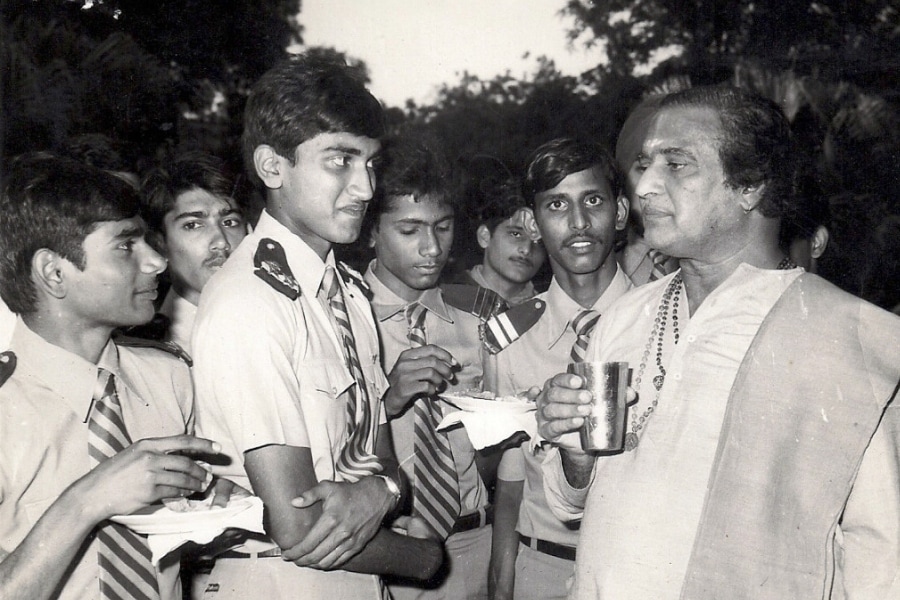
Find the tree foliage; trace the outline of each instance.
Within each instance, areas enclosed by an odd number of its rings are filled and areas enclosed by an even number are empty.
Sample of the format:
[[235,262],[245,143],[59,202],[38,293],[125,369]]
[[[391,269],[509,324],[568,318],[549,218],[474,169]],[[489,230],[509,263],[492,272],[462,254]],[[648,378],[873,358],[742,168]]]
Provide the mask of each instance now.
[[231,147],[240,130],[240,117],[249,85],[274,62],[285,56],[288,44],[300,41],[301,27],[292,17],[300,10],[299,0],[105,0],[82,1],[50,0],[1,0],[0,11],[2,16],[3,118],[3,152],[6,157],[26,150],[58,148],[67,138],[84,133],[104,133],[133,147],[147,159],[161,147],[190,143],[191,138],[202,138],[207,149],[224,152]]
[[[610,64],[598,67],[600,74],[630,75],[641,69],[668,72],[675,67],[692,71],[695,76],[706,74],[714,81],[741,60],[763,64],[767,67],[853,82],[862,87],[896,92],[900,79],[900,8],[891,0],[695,0],[568,0],[563,11],[575,18],[575,27],[569,32],[570,40],[586,39],[587,45],[603,45],[608,55]],[[676,56],[654,67],[659,52],[667,48],[677,51]]]

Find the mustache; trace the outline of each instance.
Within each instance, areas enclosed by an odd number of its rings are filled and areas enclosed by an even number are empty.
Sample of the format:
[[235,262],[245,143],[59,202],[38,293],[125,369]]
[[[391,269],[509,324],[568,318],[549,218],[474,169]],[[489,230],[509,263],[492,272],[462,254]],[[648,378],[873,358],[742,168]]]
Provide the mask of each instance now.
[[230,252],[220,252],[212,253],[203,261],[203,265],[208,267],[212,267],[221,266],[227,260],[230,255]]
[[562,246],[568,246],[577,242],[590,242],[598,244],[602,243],[602,239],[598,236],[586,234],[577,234],[569,237],[564,240]]

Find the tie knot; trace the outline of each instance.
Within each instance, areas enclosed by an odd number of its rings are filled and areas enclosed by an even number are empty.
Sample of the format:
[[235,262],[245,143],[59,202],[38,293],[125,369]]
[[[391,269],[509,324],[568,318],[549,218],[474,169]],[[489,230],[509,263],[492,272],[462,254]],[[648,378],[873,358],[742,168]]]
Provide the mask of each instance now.
[[338,292],[340,288],[339,287],[338,277],[335,268],[327,264],[321,285],[321,290],[330,301]]
[[427,343],[425,333],[424,323],[426,315],[426,308],[417,301],[408,305],[405,309],[405,314],[408,326],[408,332],[407,336],[413,347],[419,347],[423,346]]
[[96,382],[93,394],[93,399],[98,400],[104,398],[112,394],[114,389],[114,381],[112,373],[106,369],[102,368],[99,368]]
[[651,249],[648,251],[648,255],[653,265],[663,265],[669,260],[669,256],[655,249]]
[[586,309],[579,313],[573,320],[571,325],[575,333],[579,336],[589,336],[601,316],[599,312],[590,309]]
[[404,311],[408,325],[412,328],[421,328],[424,324],[426,309],[423,305],[417,302],[414,302],[407,305]]

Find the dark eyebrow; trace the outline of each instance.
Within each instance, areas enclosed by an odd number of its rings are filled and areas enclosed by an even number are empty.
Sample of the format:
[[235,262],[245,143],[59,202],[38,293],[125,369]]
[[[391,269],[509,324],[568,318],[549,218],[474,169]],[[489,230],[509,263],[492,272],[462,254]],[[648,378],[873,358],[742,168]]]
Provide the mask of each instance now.
[[139,238],[143,238],[147,231],[146,226],[130,226],[118,232],[114,237],[115,241],[121,240]]
[[189,211],[175,215],[173,219],[174,221],[190,218],[203,218],[207,216],[206,211]]
[[[173,217],[173,221],[177,221],[185,219],[194,218],[202,219],[207,217],[208,213],[205,211],[199,210],[201,211],[189,211],[177,214]],[[225,216],[234,214],[239,216],[243,216],[242,212],[239,208],[229,206],[229,207],[222,209],[218,212],[218,216]]]
[[339,152],[355,156],[361,156],[363,153],[361,149],[351,146],[339,146],[331,146],[324,148],[324,152]]
[[676,147],[672,147],[668,148],[664,148],[661,152],[664,156],[669,157],[680,157],[689,159],[696,160],[696,156],[688,150],[682,148]]

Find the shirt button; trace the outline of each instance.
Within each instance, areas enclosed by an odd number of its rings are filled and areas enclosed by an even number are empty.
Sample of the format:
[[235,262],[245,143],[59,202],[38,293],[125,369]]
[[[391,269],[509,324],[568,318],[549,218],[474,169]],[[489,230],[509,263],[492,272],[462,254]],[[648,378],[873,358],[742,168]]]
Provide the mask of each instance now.
[[696,336],[694,335],[690,335],[686,338],[688,342],[692,343],[696,341]]
[[681,378],[681,373],[675,373],[673,376],[673,377],[676,381],[680,381],[682,377]]

